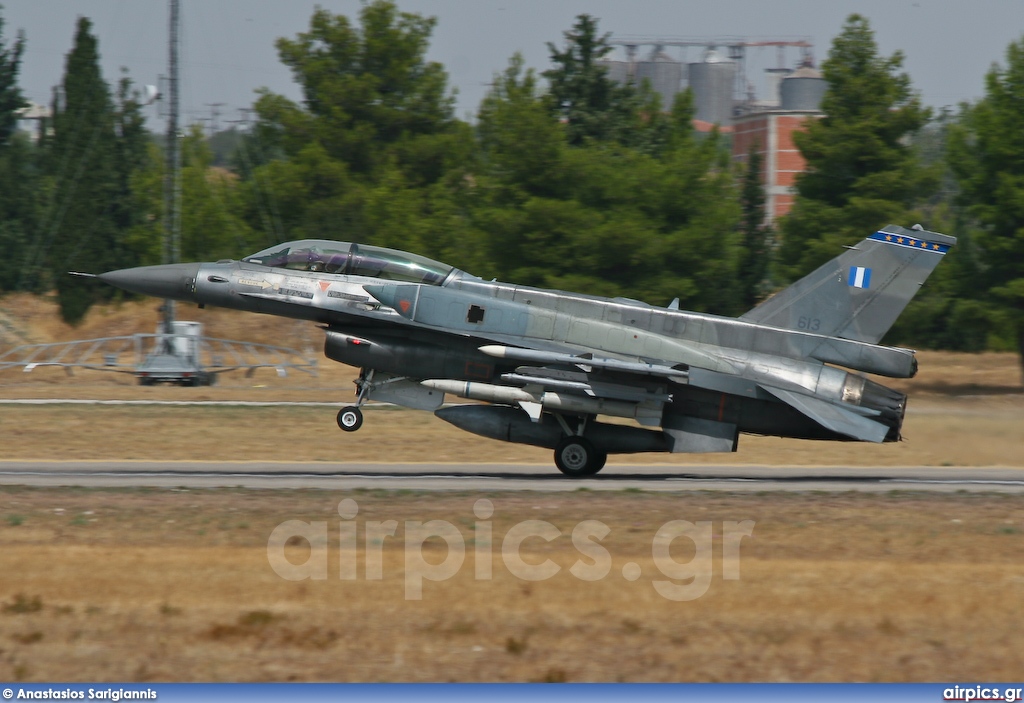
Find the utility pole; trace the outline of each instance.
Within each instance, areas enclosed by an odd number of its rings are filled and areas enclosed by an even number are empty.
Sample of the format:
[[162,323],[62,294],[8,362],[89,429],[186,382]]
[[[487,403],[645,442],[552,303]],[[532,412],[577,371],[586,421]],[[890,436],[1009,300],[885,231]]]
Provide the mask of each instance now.
[[221,115],[220,108],[226,105],[226,103],[220,102],[214,103],[207,103],[206,106],[210,108],[210,135],[211,137],[217,133],[219,129],[219,119]]
[[[163,229],[164,233],[163,248],[164,264],[178,263],[180,258],[181,192],[180,170],[181,162],[179,139],[179,63],[178,59],[180,15],[179,0],[169,0],[170,6],[169,37],[169,67],[165,173],[163,186],[164,198]],[[175,309],[175,301],[166,298],[163,305],[163,317],[164,333],[170,335],[174,333]]]

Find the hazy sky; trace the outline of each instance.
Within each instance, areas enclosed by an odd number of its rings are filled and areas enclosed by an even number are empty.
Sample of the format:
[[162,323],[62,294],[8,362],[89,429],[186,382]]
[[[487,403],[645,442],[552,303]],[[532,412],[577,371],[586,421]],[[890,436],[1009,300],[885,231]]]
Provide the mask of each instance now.
[[[820,63],[849,13],[858,12],[868,17],[884,56],[900,49],[906,56],[904,67],[926,104],[939,107],[982,96],[984,75],[994,61],[1003,63],[1007,44],[1024,36],[1024,0],[540,0],[400,0],[400,9],[439,18],[428,57],[446,65],[452,86],[458,89],[458,116],[474,114],[494,73],[503,70],[514,51],[522,52],[528,65],[542,70],[550,66],[546,41],[558,42],[580,12],[598,16],[600,30],[617,35],[704,37],[809,38]],[[255,89],[264,86],[298,100],[300,93],[289,72],[278,60],[273,40],[305,30],[315,5],[356,18],[362,3],[354,0],[181,0],[183,21],[182,106],[188,120],[211,115],[210,103],[223,103],[221,121],[239,118],[238,109],[252,105]],[[163,0],[3,0],[4,37],[10,42],[18,28],[26,32],[27,46],[19,81],[28,99],[49,104],[51,88],[61,80],[77,17],[84,14],[94,22],[105,79],[113,85],[124,66],[137,84],[156,83],[158,74],[166,73],[168,4]],[[775,49],[750,49],[749,69],[776,63]],[[150,128],[161,129],[162,123],[149,108]],[[698,61],[699,49],[689,49],[681,58]],[[792,65],[798,56],[791,48],[785,60]],[[756,81],[760,73],[748,69],[748,77]]]

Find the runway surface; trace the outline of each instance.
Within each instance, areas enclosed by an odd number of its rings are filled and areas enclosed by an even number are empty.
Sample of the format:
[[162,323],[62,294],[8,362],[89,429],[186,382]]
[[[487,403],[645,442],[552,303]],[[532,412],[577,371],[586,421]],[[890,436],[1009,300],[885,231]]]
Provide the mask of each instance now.
[[476,464],[290,463],[264,462],[0,461],[0,485],[111,487],[115,486],[208,488],[225,487],[352,490],[358,488],[370,489],[440,491],[571,491],[583,488],[592,490],[699,491],[706,490],[744,492],[771,491],[853,491],[882,492],[900,490],[940,492],[971,491],[1024,493],[1024,468],[905,467],[813,467],[609,465],[596,477],[581,480],[565,478],[551,465]]

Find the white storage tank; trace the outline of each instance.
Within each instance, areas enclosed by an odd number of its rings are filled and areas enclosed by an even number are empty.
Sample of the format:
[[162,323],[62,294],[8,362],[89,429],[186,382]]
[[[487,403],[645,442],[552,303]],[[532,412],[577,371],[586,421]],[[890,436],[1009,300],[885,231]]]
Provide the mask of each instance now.
[[714,48],[708,48],[702,62],[689,64],[689,84],[694,96],[696,119],[728,126],[732,121],[734,101],[734,90],[737,67],[736,63],[725,59]]
[[827,82],[819,71],[806,65],[799,68],[781,81],[780,89],[781,109],[789,111],[815,111],[820,110],[822,100],[827,89]]

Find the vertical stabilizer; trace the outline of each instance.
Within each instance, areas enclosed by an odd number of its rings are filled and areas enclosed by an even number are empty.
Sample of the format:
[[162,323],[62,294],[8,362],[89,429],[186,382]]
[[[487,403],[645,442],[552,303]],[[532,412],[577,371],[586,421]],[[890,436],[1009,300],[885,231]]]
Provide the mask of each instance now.
[[876,344],[889,329],[942,258],[957,241],[954,237],[928,231],[889,225],[743,315],[740,319],[761,324]]

